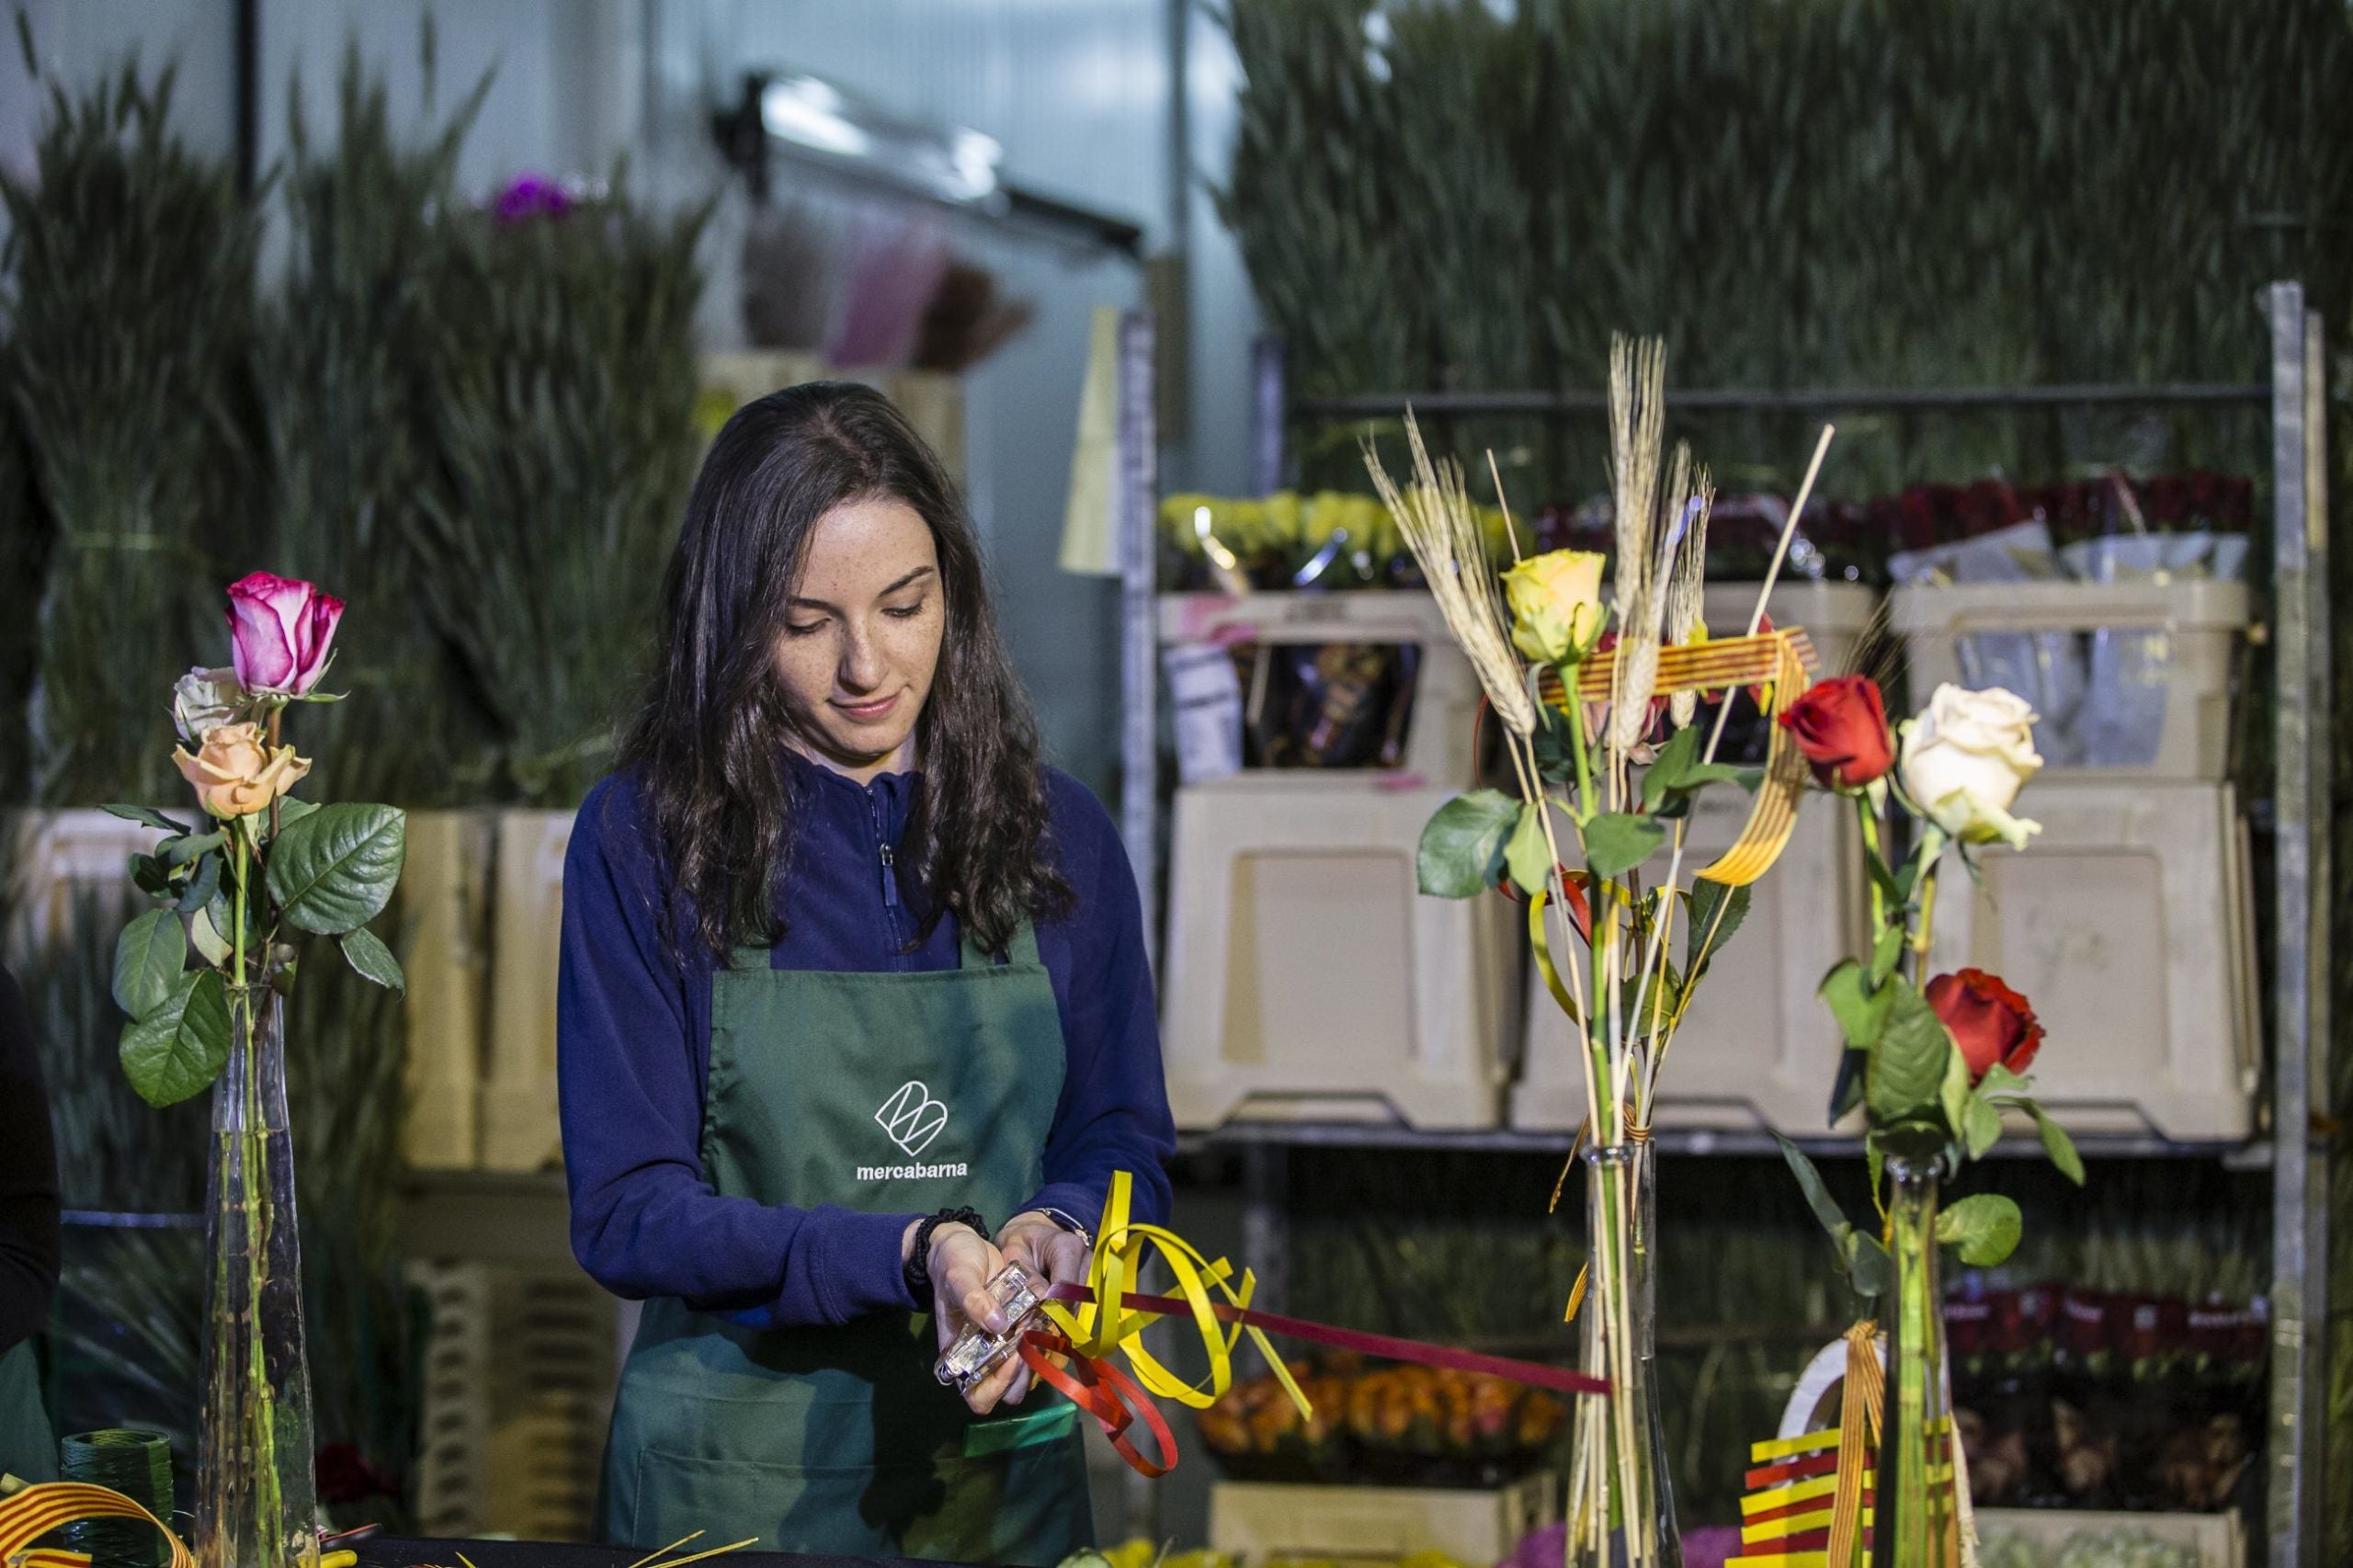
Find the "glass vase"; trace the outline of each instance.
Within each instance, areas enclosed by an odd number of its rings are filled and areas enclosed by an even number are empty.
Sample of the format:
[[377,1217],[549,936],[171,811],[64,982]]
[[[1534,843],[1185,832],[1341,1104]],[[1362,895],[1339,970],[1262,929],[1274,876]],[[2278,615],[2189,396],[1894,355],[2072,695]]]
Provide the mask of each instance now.
[[227,1063],[214,1088],[212,1155],[208,1180],[208,1281],[202,1372],[197,1543],[201,1568],[315,1568],[319,1556],[313,1460],[313,1421],[306,1354],[293,1164],[285,1090],[282,1009],[267,985],[230,989],[230,1047]]
[[1611,1382],[1608,1394],[1578,1396],[1566,1550],[1568,1568],[1680,1568],[1683,1561],[1672,1499],[1655,1369],[1655,1163],[1645,1145],[1619,1145],[1587,1151],[1588,1246],[1587,1291],[1581,1309],[1583,1370]]
[[1942,1311],[1937,1238],[1939,1162],[1888,1157],[1885,1169],[1892,1190],[1889,1227],[1895,1283],[1881,1305],[1888,1349],[1885,1401],[1873,1510],[1871,1561],[1877,1568],[1960,1568],[1961,1517],[1955,1481],[1948,1349]]

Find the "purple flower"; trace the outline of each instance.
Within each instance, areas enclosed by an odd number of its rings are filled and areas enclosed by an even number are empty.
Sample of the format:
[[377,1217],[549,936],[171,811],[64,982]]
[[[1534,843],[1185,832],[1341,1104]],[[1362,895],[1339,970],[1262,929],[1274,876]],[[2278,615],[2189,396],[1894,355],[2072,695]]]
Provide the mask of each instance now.
[[502,225],[513,225],[538,217],[562,217],[574,204],[559,181],[541,175],[526,173],[516,176],[496,197],[494,206],[494,218]]

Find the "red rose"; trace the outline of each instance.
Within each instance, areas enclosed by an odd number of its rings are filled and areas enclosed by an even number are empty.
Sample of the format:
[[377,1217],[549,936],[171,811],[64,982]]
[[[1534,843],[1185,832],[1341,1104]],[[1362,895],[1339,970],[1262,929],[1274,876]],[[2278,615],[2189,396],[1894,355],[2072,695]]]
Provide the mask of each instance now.
[[1868,676],[1847,676],[1815,682],[1778,722],[1790,732],[1819,783],[1831,790],[1854,790],[1883,777],[1894,764],[1893,746],[1879,687]]
[[2024,1074],[2036,1058],[2044,1032],[2027,1000],[1996,976],[1973,967],[1957,972],[1937,976],[1927,985],[1926,1000],[1952,1035],[1975,1083],[1996,1062],[2015,1074]]

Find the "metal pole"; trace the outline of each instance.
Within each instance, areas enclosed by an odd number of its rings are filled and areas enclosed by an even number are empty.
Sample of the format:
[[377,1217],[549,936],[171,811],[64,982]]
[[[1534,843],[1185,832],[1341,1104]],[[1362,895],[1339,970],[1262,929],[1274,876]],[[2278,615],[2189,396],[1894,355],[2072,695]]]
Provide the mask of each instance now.
[[2320,342],[2300,283],[2272,284],[2265,300],[2271,335],[2277,708],[2273,1268],[2268,1507],[2270,1562],[2277,1568],[2301,1568],[2318,1562],[2325,1405],[2322,1359],[2325,1335],[2324,1203],[2325,1157],[2311,1140],[2315,1084],[2325,1085],[2327,931],[2326,656],[2325,538],[2313,502],[2318,432],[2313,422],[2313,372]]
[[1281,340],[1271,334],[1256,338],[1252,347],[1252,417],[1249,480],[1253,494],[1263,496],[1273,493],[1281,486],[1284,460],[1286,406],[1286,369]]
[[1154,573],[1157,441],[1154,421],[1154,324],[1147,311],[1124,312],[1120,324],[1118,378],[1118,456],[1113,521],[1120,570],[1120,822],[1122,837],[1142,899],[1147,950],[1157,962],[1156,828],[1157,742],[1156,714],[1156,638]]

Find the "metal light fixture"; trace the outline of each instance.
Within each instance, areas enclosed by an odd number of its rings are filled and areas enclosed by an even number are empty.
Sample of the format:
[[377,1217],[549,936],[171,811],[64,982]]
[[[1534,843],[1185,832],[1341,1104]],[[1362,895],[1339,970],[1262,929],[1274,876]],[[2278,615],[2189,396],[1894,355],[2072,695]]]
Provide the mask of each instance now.
[[713,131],[728,160],[745,172],[757,196],[767,196],[772,157],[780,155],[850,180],[939,204],[984,220],[1136,256],[1143,233],[1133,222],[1027,192],[1006,182],[1002,174],[1003,148],[981,131],[910,120],[808,73],[782,71],[746,75],[737,106],[714,116]]

